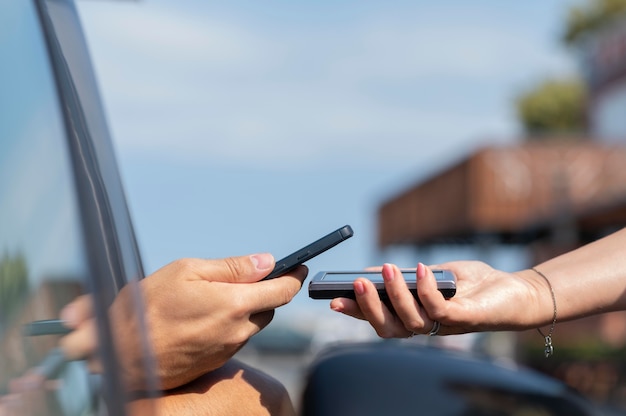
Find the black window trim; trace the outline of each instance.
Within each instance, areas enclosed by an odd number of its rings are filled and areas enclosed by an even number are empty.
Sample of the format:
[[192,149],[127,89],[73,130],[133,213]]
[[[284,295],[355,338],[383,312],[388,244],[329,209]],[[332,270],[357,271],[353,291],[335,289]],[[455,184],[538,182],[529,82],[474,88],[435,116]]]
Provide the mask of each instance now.
[[[94,146],[92,135],[74,82],[60,43],[47,3],[49,1],[60,3],[72,11],[73,30],[82,33],[77,11],[73,0],[32,0],[36,7],[49,57],[66,132],[67,141],[73,172],[90,276],[87,276],[87,288],[92,293],[105,293],[111,291],[111,284],[117,291],[130,279],[125,274],[118,234],[116,230],[112,209],[102,173],[102,168],[111,168],[100,165]],[[103,379],[102,392],[109,414],[126,415],[125,403],[130,399],[129,393],[124,389],[117,363],[119,362],[113,340],[108,313],[109,302],[105,301],[102,296],[93,296],[97,317],[100,354],[106,373]],[[139,252],[133,230],[131,229],[136,259],[142,278],[143,274]],[[158,391],[153,380],[148,391]],[[80,62],[85,65],[91,68],[90,62]],[[108,138],[108,132],[97,132],[103,135]],[[86,49],[82,55],[89,57]]]

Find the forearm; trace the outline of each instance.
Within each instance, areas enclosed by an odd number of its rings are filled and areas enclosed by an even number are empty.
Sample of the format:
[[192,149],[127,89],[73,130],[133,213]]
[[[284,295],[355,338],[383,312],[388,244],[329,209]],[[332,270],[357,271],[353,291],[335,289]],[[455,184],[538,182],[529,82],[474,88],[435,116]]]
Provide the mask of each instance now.
[[[547,261],[536,266],[549,280],[555,294],[558,312],[558,320],[569,320],[599,313],[626,309],[626,228],[604,238],[570,252]],[[547,308],[543,305],[552,301],[547,285],[544,281],[545,286],[542,307],[552,319],[552,305]]]
[[129,407],[129,413],[133,415],[155,414],[159,416],[177,415],[175,416],[224,415],[234,414],[292,416],[295,412],[287,391],[278,381],[267,375],[236,360],[230,360],[224,366],[201,377],[186,385],[164,392],[164,396],[154,399],[139,400],[132,403]]

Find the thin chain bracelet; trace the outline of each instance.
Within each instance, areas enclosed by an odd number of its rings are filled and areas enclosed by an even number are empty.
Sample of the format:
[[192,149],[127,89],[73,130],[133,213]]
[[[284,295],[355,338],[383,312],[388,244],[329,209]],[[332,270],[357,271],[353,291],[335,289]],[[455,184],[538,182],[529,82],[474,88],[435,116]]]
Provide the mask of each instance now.
[[540,328],[537,328],[538,331],[545,340],[545,345],[544,354],[547,359],[554,354],[554,349],[552,343],[552,337],[555,326],[557,319],[557,308],[555,294],[551,284],[549,280],[543,273],[536,269],[537,268],[532,267],[531,269],[542,277],[547,283],[550,290],[554,308],[553,315],[553,319],[547,336],[542,332]]

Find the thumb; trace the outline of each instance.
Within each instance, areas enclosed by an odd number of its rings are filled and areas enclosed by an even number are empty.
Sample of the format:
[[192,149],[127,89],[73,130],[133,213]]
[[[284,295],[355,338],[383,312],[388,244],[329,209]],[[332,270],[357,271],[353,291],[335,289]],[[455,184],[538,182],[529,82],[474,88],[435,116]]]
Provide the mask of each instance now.
[[197,274],[204,280],[234,283],[247,283],[259,281],[271,272],[275,264],[274,257],[268,253],[261,253],[246,256],[230,257],[222,259],[210,260],[199,260],[196,269]]
[[97,350],[98,343],[97,336],[96,322],[94,318],[91,318],[81,323],[74,331],[60,339],[59,344],[65,356],[69,360],[76,360],[85,359],[93,356]]
[[63,320],[68,327],[74,329],[78,327],[83,322],[89,319],[93,316],[93,301],[91,295],[81,295],[75,299],[61,310],[60,315],[61,320]]

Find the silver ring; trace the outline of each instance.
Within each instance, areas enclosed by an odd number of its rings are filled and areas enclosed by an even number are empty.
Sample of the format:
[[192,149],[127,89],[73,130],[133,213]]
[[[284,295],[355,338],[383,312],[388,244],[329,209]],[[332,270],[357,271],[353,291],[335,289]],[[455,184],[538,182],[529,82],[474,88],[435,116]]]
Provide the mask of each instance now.
[[416,334],[415,332],[411,332],[407,337],[407,338],[411,338],[415,336]]
[[438,321],[434,321],[433,327],[432,328],[428,334],[430,336],[435,336],[437,335],[440,328],[440,324]]

